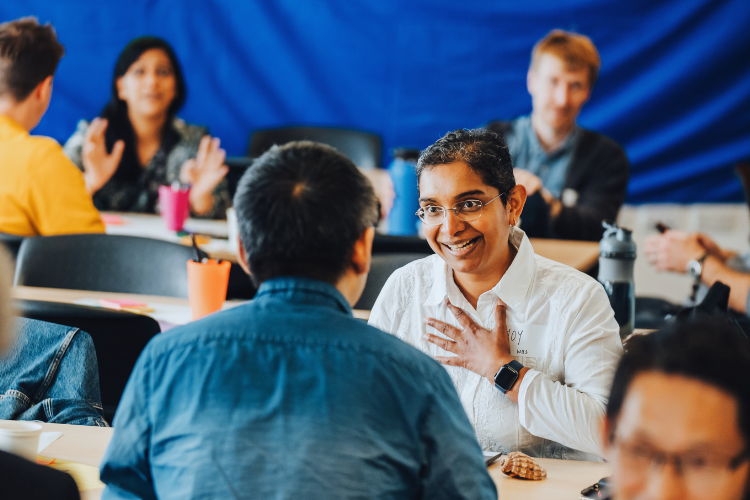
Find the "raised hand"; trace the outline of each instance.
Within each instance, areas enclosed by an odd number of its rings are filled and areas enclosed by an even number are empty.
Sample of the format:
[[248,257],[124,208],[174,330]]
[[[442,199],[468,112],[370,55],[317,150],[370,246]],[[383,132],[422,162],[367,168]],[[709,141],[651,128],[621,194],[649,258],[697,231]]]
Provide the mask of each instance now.
[[687,233],[676,230],[667,230],[664,234],[651,236],[645,240],[644,250],[650,264],[654,265],[658,271],[669,271],[679,273],[686,273],[688,264],[691,260],[698,259],[706,250],[702,243],[700,235],[696,233]]
[[544,186],[540,178],[527,170],[516,168],[512,169],[517,184],[521,184],[525,187],[527,196],[531,196],[538,191],[542,190]]
[[84,177],[89,194],[93,195],[111,179],[118,167],[125,147],[124,141],[120,140],[116,141],[111,152],[107,153],[105,141],[105,134],[108,124],[108,120],[96,117],[91,123],[86,132],[82,148],[82,162],[84,169]]
[[190,201],[193,211],[199,214],[208,212],[213,207],[213,191],[228,172],[228,168],[224,163],[226,152],[220,148],[220,140],[206,135],[201,140],[196,158],[185,161],[181,169],[180,178],[181,182],[192,185],[190,196]]
[[460,366],[487,378],[494,383],[494,376],[500,367],[512,360],[508,335],[506,318],[507,312],[507,306],[502,300],[498,299],[494,312],[495,318],[495,327],[490,331],[478,325],[464,310],[453,305],[446,298],[445,303],[460,324],[460,329],[438,320],[431,318],[425,318],[424,322],[442,333],[450,339],[445,339],[429,333],[423,334],[426,340],[449,352],[457,355],[452,357],[436,356],[435,359],[441,363],[453,366]]

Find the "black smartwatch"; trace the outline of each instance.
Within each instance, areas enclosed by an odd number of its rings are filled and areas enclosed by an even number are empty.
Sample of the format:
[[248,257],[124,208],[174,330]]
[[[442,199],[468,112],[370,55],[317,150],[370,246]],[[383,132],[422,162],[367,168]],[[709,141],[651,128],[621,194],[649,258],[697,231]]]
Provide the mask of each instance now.
[[501,367],[494,377],[495,387],[504,394],[512,388],[518,379],[521,371],[524,367],[520,362],[514,360]]

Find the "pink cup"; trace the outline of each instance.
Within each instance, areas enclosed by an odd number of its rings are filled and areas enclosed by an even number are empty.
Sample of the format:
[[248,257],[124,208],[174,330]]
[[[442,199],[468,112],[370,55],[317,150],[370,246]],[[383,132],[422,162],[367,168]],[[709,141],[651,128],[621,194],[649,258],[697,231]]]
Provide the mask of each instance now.
[[175,231],[179,231],[183,229],[184,224],[189,215],[189,188],[183,190],[181,189],[174,190],[171,186],[159,186],[159,199],[161,216],[165,222],[167,229]]

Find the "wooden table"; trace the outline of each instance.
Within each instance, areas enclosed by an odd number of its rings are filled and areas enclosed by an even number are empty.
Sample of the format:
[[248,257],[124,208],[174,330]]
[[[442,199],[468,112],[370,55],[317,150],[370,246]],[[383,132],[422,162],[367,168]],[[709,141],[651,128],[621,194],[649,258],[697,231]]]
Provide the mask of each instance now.
[[[92,305],[97,304],[99,299],[128,299],[146,303],[155,310],[146,314],[163,324],[182,325],[192,321],[188,300],[181,298],[119,293],[34,287],[18,286],[12,288],[13,298],[20,299]],[[354,310],[353,313],[356,318],[367,320],[371,311]],[[245,303],[245,301],[226,301],[222,309],[228,309]]]
[[[62,436],[40,452],[42,456],[82,463],[99,468],[107,447],[113,435],[114,429],[110,428],[57,424],[42,423],[43,432],[63,432]],[[81,491],[81,500],[96,500],[100,499],[103,489]]]
[[585,272],[592,268],[598,260],[599,254],[599,243],[594,242],[531,238],[530,241],[536,254],[549,259],[572,267],[580,271]]
[[[597,242],[575,241],[531,238],[530,240],[536,254],[564,264],[584,272],[590,269],[598,260],[599,248]],[[106,228],[107,234],[116,234],[145,237],[180,243],[184,241],[173,231],[166,230],[164,223],[159,216],[151,214],[127,213],[104,213],[105,217],[110,216],[119,217],[123,224],[107,224]],[[195,219],[190,218],[185,224],[185,229],[194,233],[214,235],[208,243],[199,246],[214,258],[219,258],[236,262],[237,258],[236,253],[228,239],[228,225],[226,220],[217,220]]]
[[[177,235],[175,231],[167,230],[164,222],[160,216],[151,214],[106,212],[102,214],[105,220],[107,234],[134,236],[143,237],[185,244],[188,240]],[[237,256],[228,239],[228,225],[226,220],[195,219],[190,217],[185,223],[185,230],[191,232],[210,236],[210,241],[199,245],[201,249],[205,251],[212,257],[237,262]],[[107,223],[113,219],[119,219],[121,223],[117,224]]]
[[[556,460],[552,459],[538,459],[539,463],[548,470],[548,478],[543,481],[525,481],[509,478],[502,473],[497,463],[489,467],[489,472],[497,487],[499,500],[576,500],[582,489],[611,474],[611,469],[608,464],[600,463]],[[113,428],[51,424],[42,424],[45,432],[63,432],[62,436],[41,452],[42,456],[79,462],[99,467],[105,451],[112,437]],[[89,490],[82,492],[82,499],[89,500],[100,498],[102,490]]]

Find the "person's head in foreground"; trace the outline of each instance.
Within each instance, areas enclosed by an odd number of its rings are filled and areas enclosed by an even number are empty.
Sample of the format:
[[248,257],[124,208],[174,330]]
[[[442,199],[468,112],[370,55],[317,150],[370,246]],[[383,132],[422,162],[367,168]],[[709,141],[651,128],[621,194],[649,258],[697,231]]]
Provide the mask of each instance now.
[[[516,250],[509,243],[510,226],[517,225],[526,197],[524,187],[516,185],[509,152],[504,140],[501,136],[485,129],[460,129],[447,134],[422,152],[417,165],[420,210],[418,214],[423,222],[424,233],[431,247],[453,270],[456,282],[470,301],[475,303],[480,294],[496,285],[512,262]],[[483,282],[482,290],[468,290],[469,283]]]
[[614,498],[618,500],[637,499],[649,500],[692,499],[733,500],[747,498],[750,467],[750,342],[725,321],[701,320],[674,325],[664,330],[630,340],[615,376],[603,431],[606,455],[613,467]]
[[600,58],[596,48],[589,38],[583,35],[554,29],[534,46],[527,78],[527,88],[532,98],[532,120],[536,126],[541,125],[557,130],[566,130],[573,127],[582,107],[588,99],[598,76],[600,65]]
[[260,159],[243,177],[236,193],[234,204],[237,215],[241,245],[240,263],[251,276],[257,286],[275,277],[284,276],[300,276],[324,281],[336,286],[350,304],[355,304],[363,291],[369,270],[374,229],[378,218],[377,201],[371,184],[350,160],[327,145],[309,142],[297,142],[274,148]]
[[64,53],[64,48],[58,41],[52,25],[40,25],[35,18],[29,17],[0,24],[0,113],[10,117],[28,131],[34,129],[48,108],[52,93],[52,81],[59,62]]

